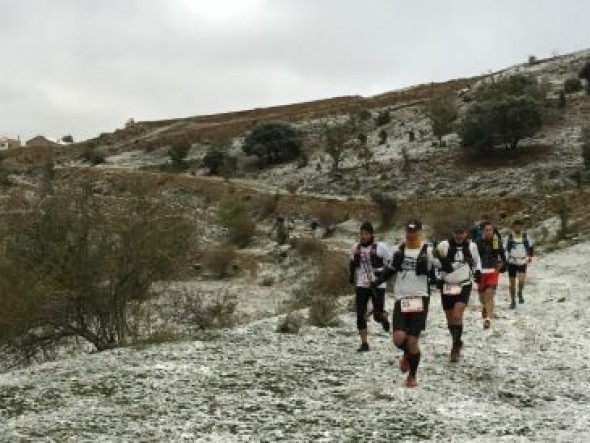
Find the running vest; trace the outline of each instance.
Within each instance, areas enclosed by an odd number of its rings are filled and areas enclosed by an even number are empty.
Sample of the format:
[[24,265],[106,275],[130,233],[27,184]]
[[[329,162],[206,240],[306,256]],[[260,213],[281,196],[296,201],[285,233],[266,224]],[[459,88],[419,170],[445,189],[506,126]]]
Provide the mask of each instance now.
[[494,235],[492,240],[490,241],[483,239],[478,240],[476,243],[481,260],[482,266],[483,269],[497,268],[498,260],[499,255],[504,261],[504,252],[502,246],[498,237]]
[[[516,242],[514,238],[514,233],[510,232],[507,239],[506,251],[509,252],[516,246],[518,242]],[[528,255],[532,254],[531,253],[531,248],[527,233],[523,231],[522,236],[522,244],[523,244]]]
[[[383,257],[377,256],[377,242],[373,241],[370,246],[371,246],[370,251],[370,259],[371,265],[374,269],[383,268],[384,264]],[[355,250],[353,260],[354,267],[359,267],[361,264],[361,245],[362,244],[358,243]]]

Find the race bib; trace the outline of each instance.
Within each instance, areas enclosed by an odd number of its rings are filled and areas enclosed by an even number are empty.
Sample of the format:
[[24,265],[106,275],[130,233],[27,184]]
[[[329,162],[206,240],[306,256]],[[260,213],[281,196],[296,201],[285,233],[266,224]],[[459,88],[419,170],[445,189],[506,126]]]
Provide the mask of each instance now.
[[407,297],[400,300],[401,313],[411,313],[422,312],[424,310],[422,297]]
[[446,283],[443,286],[443,294],[446,295],[458,295],[460,294],[462,290],[462,286],[458,284],[454,284]]

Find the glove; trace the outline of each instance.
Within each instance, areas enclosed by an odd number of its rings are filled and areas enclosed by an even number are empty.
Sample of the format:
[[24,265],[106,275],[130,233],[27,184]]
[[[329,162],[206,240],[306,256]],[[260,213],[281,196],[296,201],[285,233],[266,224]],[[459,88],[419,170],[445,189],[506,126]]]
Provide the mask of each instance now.
[[435,282],[436,287],[440,290],[442,290],[444,285],[444,280],[442,279],[437,279]]
[[474,273],[474,280],[478,285],[481,281],[481,272],[480,270],[476,270]]

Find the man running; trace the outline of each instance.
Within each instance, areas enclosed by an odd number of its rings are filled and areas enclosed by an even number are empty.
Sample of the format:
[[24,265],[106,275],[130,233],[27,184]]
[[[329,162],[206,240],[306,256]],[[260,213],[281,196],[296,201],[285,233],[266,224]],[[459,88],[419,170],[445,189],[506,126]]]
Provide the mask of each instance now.
[[484,223],[483,238],[478,240],[476,243],[481,261],[481,274],[477,279],[479,296],[483,306],[482,310],[483,324],[484,329],[489,329],[490,327],[494,309],[494,297],[498,282],[499,274],[506,271],[506,258],[503,246],[499,238],[495,235],[492,223],[488,221]]
[[392,324],[394,345],[404,352],[399,364],[400,370],[404,373],[409,371],[405,384],[409,388],[417,386],[416,375],[421,356],[419,345],[419,339],[421,332],[425,329],[430,297],[429,275],[435,266],[440,267],[440,262],[433,257],[433,251],[431,246],[424,242],[422,235],[422,222],[416,218],[407,222],[405,226],[405,240],[394,254],[392,260],[385,268],[382,277],[375,282],[375,285],[390,278],[393,274],[397,273],[394,292],[395,300]]
[[508,255],[509,290],[511,301],[510,309],[516,309],[516,282],[518,279],[518,300],[520,304],[524,303],[523,292],[526,280],[527,264],[531,263],[533,255],[533,241],[524,229],[524,224],[522,220],[518,219],[512,223],[512,232],[508,235],[505,248]]
[[357,352],[364,352],[369,351],[367,322],[366,318],[368,303],[370,299],[373,307],[373,319],[382,324],[383,329],[388,333],[390,329],[390,324],[384,309],[386,284],[383,282],[375,287],[370,284],[381,276],[385,262],[390,262],[391,256],[385,242],[376,242],[373,235],[374,231],[372,224],[367,221],[360,226],[360,242],[353,248],[351,256],[349,282],[355,285],[355,302],[357,317],[357,327],[362,342]]
[[435,254],[441,261],[441,276],[440,285],[442,306],[446,316],[447,323],[452,339],[452,346],[450,354],[450,361],[456,363],[459,359],[461,350],[463,346],[462,336],[463,330],[463,314],[468,303],[472,289],[472,276],[480,280],[481,270],[481,262],[476,244],[468,240],[466,228],[463,224],[458,224],[453,227],[453,238],[440,242],[435,250]]

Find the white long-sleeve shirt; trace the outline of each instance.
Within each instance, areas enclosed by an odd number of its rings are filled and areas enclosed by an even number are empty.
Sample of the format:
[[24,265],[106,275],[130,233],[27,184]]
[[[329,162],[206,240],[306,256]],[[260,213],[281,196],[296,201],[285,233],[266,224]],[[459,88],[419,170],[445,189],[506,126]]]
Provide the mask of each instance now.
[[[454,272],[448,273],[441,271],[441,276],[444,281],[451,284],[460,284],[463,286],[470,284],[472,276],[472,271],[481,270],[481,259],[478,250],[477,245],[471,241],[465,240],[468,243],[469,251],[473,260],[473,270],[465,260],[463,248],[463,245],[457,245],[454,257],[448,257],[451,261]],[[442,257],[447,257],[451,246],[449,240],[442,240],[437,246],[438,253]]]

